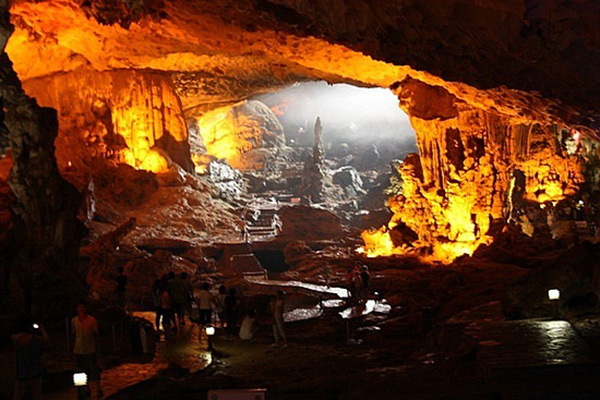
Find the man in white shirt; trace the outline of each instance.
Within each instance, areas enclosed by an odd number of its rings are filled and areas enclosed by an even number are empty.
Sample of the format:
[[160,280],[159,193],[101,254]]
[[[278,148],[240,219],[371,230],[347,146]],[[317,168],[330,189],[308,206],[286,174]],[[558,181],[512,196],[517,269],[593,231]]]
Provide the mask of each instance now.
[[100,371],[97,361],[97,351],[98,325],[96,319],[92,316],[87,314],[87,307],[86,303],[82,301],[77,304],[77,311],[78,315],[71,320],[71,329],[75,337],[74,353],[77,361],[77,369],[87,374],[88,383],[91,395],[91,399],[95,399],[103,397],[100,382]]

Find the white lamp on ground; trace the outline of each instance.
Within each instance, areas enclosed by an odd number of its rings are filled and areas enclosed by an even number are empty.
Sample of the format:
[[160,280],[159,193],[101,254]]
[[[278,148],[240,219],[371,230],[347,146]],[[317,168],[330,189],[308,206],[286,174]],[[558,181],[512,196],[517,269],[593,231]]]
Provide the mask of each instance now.
[[76,387],[85,386],[87,385],[87,374],[85,373],[74,373],[73,376],[73,380],[74,384]]
[[207,337],[208,346],[208,350],[212,353],[213,349],[214,351],[214,346],[212,338],[215,334],[215,327],[211,325],[207,325],[204,329],[206,333]]
[[560,298],[560,291],[557,289],[551,289],[549,290],[548,291],[548,296],[549,300],[554,301],[559,300]]

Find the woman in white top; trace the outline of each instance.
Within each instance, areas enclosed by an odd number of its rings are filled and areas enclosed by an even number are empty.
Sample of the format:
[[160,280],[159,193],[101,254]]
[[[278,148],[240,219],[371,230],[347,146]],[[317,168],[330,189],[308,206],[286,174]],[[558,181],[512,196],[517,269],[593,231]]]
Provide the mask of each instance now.
[[242,340],[252,340],[255,331],[254,326],[256,314],[255,310],[251,310],[246,316],[243,321],[240,329],[239,336]]
[[209,290],[209,284],[205,281],[202,286],[202,289],[199,293],[197,299],[198,304],[200,321],[199,320],[200,325],[207,325],[211,323],[212,308],[213,302],[213,297]]

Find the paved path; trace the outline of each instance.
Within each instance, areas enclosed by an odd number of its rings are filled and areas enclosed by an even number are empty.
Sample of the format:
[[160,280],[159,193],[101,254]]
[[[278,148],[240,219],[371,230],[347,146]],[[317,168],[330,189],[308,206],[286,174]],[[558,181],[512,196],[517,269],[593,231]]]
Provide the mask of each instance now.
[[302,289],[322,294],[326,294],[336,296],[341,299],[349,298],[349,293],[347,289],[339,287],[335,287],[315,284],[297,281],[288,281],[268,280],[258,282],[252,281],[252,283],[258,285],[292,289],[303,290]]
[[471,322],[466,329],[466,334],[478,341],[477,363],[486,381],[498,388],[503,400],[585,400],[600,399],[600,365],[593,355],[588,345],[567,321],[522,320],[518,321],[488,321]]
[[[167,339],[163,334],[157,345],[154,359],[152,363],[142,364],[123,364],[102,372],[103,388],[106,398],[125,388],[156,376],[160,371],[166,368],[171,364],[187,369],[192,373],[198,372],[210,364],[212,360],[211,354],[207,349],[206,335],[200,336],[200,327],[196,324],[187,324],[179,335],[170,335]],[[135,312],[134,316],[154,322],[154,316],[153,312]]]
[[594,362],[589,348],[567,321],[552,321],[524,320],[522,321],[512,321],[473,323],[467,327],[467,334],[479,341],[479,358],[480,362],[491,368],[508,367],[517,368],[569,364],[586,364]]

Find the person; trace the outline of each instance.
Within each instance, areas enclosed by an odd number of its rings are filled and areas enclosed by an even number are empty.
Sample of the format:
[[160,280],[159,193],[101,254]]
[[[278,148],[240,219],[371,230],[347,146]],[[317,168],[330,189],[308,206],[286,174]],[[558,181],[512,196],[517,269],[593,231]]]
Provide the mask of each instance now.
[[78,370],[86,373],[92,400],[103,397],[101,388],[100,371],[97,361],[98,335],[98,325],[96,319],[87,313],[87,305],[85,301],[80,301],[77,305],[77,316],[72,319],[71,324],[71,329],[75,337],[74,353],[76,357],[77,367]]
[[272,300],[269,305],[269,309],[272,319],[274,338],[275,342],[274,345],[279,345],[282,340],[285,348],[287,345],[287,339],[284,328],[284,319],[283,317],[285,305],[285,294],[282,290],[278,290],[276,294]]
[[219,320],[221,327],[224,328],[225,326],[225,300],[227,296],[227,288],[222,284],[219,288],[217,296],[214,297],[214,308]]
[[[40,324],[35,326],[29,318],[22,317],[19,321],[17,329],[11,338],[15,351],[15,379],[14,400],[23,400],[27,399],[42,400],[42,378],[43,368],[41,360],[41,353],[42,345],[48,342],[49,337],[44,327]],[[26,395],[29,389],[29,396]]]
[[233,338],[235,334],[237,329],[237,325],[239,306],[239,301],[237,297],[237,292],[235,288],[230,288],[227,296],[225,299],[225,314],[227,337],[229,339]]
[[[183,280],[183,276],[181,275],[177,276],[171,271],[169,282],[169,292],[171,296],[172,301],[172,305],[174,316],[174,321],[176,330],[179,331],[184,324],[185,326],[184,317],[184,305],[187,299],[188,294],[186,291],[186,286]],[[187,273],[186,276],[187,279]]]
[[256,320],[256,310],[250,310],[243,320],[242,323],[239,334],[240,339],[245,340],[252,340],[254,333],[255,333],[254,324]]
[[191,283],[188,278],[188,274],[186,272],[182,272],[180,275],[183,284],[184,292],[184,299],[182,317],[182,325],[185,325],[185,317],[186,313],[191,319],[192,307],[192,302],[194,301],[194,297],[193,288]]
[[361,278],[361,285],[363,293],[362,298],[366,300],[368,298],[368,294],[369,290],[371,277],[367,266],[363,264],[362,269],[360,276]]
[[353,292],[356,297],[356,302],[360,304],[363,300],[362,296],[363,294],[363,285],[361,274],[362,271],[359,265],[357,263],[354,268],[352,272],[352,287]]
[[160,300],[161,288],[161,279],[156,279],[153,284],[151,291],[151,296],[152,302],[155,312],[155,320],[156,332],[160,331],[161,314],[161,304]]
[[124,272],[124,268],[119,266],[118,270],[119,274],[116,279],[117,285],[115,292],[117,293],[119,305],[120,308],[125,308],[126,302],[126,290],[128,279]]
[[211,323],[212,309],[213,301],[213,297],[209,290],[209,285],[206,281],[202,284],[202,288],[198,295],[198,304],[200,320],[200,325],[207,325]]
[[355,300],[356,294],[354,291],[354,285],[353,281],[354,275],[354,270],[352,266],[351,268],[349,268],[346,274],[346,281],[348,288],[350,299],[353,303]]
[[173,320],[173,305],[171,295],[169,292],[169,286],[168,279],[164,279],[161,286],[160,295],[161,313],[162,319],[162,323],[165,333],[170,333],[172,324],[175,332],[177,332],[177,328]]

